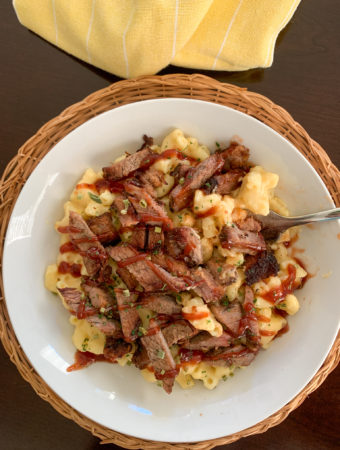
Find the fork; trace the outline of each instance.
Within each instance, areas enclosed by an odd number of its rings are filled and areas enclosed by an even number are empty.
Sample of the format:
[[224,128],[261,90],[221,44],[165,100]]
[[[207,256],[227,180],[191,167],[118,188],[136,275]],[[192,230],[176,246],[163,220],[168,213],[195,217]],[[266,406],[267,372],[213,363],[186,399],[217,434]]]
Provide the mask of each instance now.
[[284,217],[272,211],[266,216],[250,213],[262,226],[261,233],[266,240],[273,241],[277,240],[281,233],[282,233],[289,228],[295,226],[313,223],[331,220],[340,219],[340,208],[336,208],[330,210],[318,212],[310,214],[292,217]]

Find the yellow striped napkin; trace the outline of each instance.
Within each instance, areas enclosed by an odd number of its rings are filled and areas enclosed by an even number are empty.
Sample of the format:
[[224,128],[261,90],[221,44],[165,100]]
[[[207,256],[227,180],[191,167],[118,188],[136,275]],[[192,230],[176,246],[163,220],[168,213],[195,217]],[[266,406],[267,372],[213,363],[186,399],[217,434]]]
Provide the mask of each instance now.
[[300,0],[32,0],[13,0],[14,7],[20,23],[67,52],[95,66],[124,78],[156,73],[171,63],[177,66],[200,69],[227,70],[244,70],[257,67],[268,67],[272,64],[275,43],[278,35],[294,14]]

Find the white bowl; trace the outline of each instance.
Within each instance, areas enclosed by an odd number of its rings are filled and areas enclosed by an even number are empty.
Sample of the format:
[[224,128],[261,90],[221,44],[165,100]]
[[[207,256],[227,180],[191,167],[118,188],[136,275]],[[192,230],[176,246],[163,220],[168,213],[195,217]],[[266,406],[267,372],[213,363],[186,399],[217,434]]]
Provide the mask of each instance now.
[[[59,239],[53,227],[55,221],[63,216],[62,207],[76,182],[87,167],[99,169],[127,150],[132,152],[141,145],[141,137],[145,133],[159,140],[177,126],[214,150],[216,141],[226,143],[237,134],[251,150],[251,160],[280,175],[278,193],[288,204],[292,214],[312,212],[329,208],[334,206],[326,187],[310,164],[291,144],[274,131],[255,119],[229,108],[207,102],[184,99],[161,99],[130,104],[101,114],[73,131],[58,143],[39,164],[26,183],[15,205],[6,236],[3,273],[7,306],[16,335],[23,349],[36,371],[59,396],[78,411],[96,422],[114,430],[141,438],[172,442],[190,442],[211,439],[238,432],[263,420],[281,408],[301,391],[320,367],[331,347],[337,333],[340,308],[338,293],[340,241],[336,238],[340,230],[338,221],[303,229],[298,245],[306,250],[303,256],[310,270],[317,273],[298,294],[302,308],[296,316],[289,318],[290,331],[272,344],[269,350],[261,352],[250,367],[236,372],[234,377],[210,392],[199,385],[188,391],[176,386],[170,397],[157,386],[146,382],[136,368],[100,363],[80,371],[67,373],[66,368],[73,363],[75,350],[71,341],[72,327],[68,321],[69,315],[57,297],[47,291],[44,286],[44,274],[46,266],[54,262],[57,254]],[[330,271],[334,273],[328,278],[321,277]]]

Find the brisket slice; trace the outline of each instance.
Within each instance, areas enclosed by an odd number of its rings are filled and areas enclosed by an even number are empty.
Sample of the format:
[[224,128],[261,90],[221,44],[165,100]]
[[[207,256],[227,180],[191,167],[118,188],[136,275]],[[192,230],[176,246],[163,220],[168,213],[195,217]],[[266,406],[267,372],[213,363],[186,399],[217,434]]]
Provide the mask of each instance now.
[[136,306],[137,295],[130,293],[127,295],[120,290],[115,288],[115,294],[116,296],[122,329],[125,339],[131,342],[138,338],[138,329],[141,323],[140,318],[135,306]]
[[145,133],[143,136],[143,143],[141,147],[135,151],[139,152],[145,148],[150,147],[153,145],[153,138],[148,136]]
[[219,301],[223,297],[224,293],[224,288],[220,284],[216,282],[211,273],[205,268],[200,267],[192,271],[193,278],[196,283],[193,288],[196,293],[205,300],[206,303]]
[[173,315],[174,314],[180,314],[182,309],[180,305],[177,304],[175,299],[171,295],[163,294],[148,294],[142,297],[141,303],[144,307],[159,314]]
[[242,145],[241,145],[236,142],[232,142],[228,148],[221,151],[220,155],[221,154],[225,160],[224,169],[225,170],[235,169],[239,168],[248,170],[249,166],[249,149]]
[[275,256],[273,252],[268,250],[262,252],[255,256],[250,255],[246,257],[245,263],[245,267],[246,283],[250,285],[255,283],[270,276],[276,276],[280,268]]
[[71,241],[78,249],[83,257],[84,263],[89,276],[95,275],[105,263],[107,259],[107,256],[104,248],[96,236],[91,230],[81,215],[73,211],[70,211],[69,216],[69,225],[80,231],[74,232],[75,231],[69,233]]
[[157,194],[155,189],[163,185],[164,181],[164,174],[160,171],[152,167],[151,167],[145,171],[141,172],[137,174],[136,175],[141,183],[142,185],[152,197],[156,198]]
[[151,225],[162,225],[166,222],[170,222],[165,209],[163,205],[152,197],[145,189],[135,185],[131,183],[125,183],[125,187],[128,194],[128,199],[132,204],[139,217],[142,222],[147,223]]
[[117,358],[119,358],[123,357],[126,353],[130,352],[132,347],[130,343],[128,343],[121,339],[114,339],[110,337],[106,339],[106,341],[104,349],[104,358],[111,362],[116,362]]
[[152,156],[153,152],[148,148],[146,148],[138,152],[128,156],[121,160],[112,164],[111,166],[103,168],[103,172],[104,178],[109,180],[116,181],[128,177],[132,173],[142,167],[146,162],[148,157]]
[[96,234],[98,238],[101,243],[106,243],[114,241],[118,239],[119,237],[118,233],[113,226],[111,213],[107,212],[106,213],[88,220],[88,225],[92,232]]
[[153,262],[158,265],[170,272],[170,273],[179,277],[190,277],[191,273],[189,269],[184,262],[175,259],[167,255],[162,252],[152,253],[151,257]]
[[173,376],[168,377],[164,377],[163,384],[163,388],[167,393],[171,393],[176,374],[176,365],[171,353],[168,345],[163,335],[162,331],[159,331],[152,335],[142,337],[141,340],[147,352],[151,364],[155,371],[155,376],[160,375],[163,371],[167,372],[172,371]]
[[257,351],[252,351],[248,348],[244,346],[240,345],[234,345],[236,346],[227,349],[223,349],[209,351],[205,356],[205,360],[209,365],[216,366],[228,367],[232,365],[239,366],[248,366],[255,358],[257,354]]
[[166,327],[162,330],[165,338],[169,347],[180,342],[185,341],[196,335],[199,331],[193,327],[188,321],[184,320],[179,320]]
[[99,283],[104,283],[111,284],[112,282],[112,267],[106,263],[106,265],[101,268],[97,278],[96,281]]
[[[125,267],[143,287],[146,292],[153,292],[163,290],[166,288],[179,292],[188,289],[188,284],[183,280],[172,275],[161,267],[146,258],[131,263]],[[124,245],[119,245],[114,247],[110,247],[107,249],[110,256],[118,263],[133,257],[139,257],[143,255],[132,247]]]
[[[86,316],[86,320],[92,325],[96,327],[103,333],[109,336],[113,336],[119,338],[122,336],[121,329],[119,322],[113,319],[107,319],[104,315],[100,314],[101,315],[95,314],[95,315]],[[60,293],[69,307],[71,312],[76,314],[81,300],[82,293],[76,289],[72,288],[65,288],[61,289],[58,289]],[[85,314],[94,314],[96,309],[92,307],[85,304]]]
[[220,235],[220,240],[222,248],[233,249],[239,252],[253,255],[259,252],[266,250],[266,245],[263,237],[260,233],[256,232],[248,231],[244,231],[235,226],[230,227],[225,225],[222,229]]
[[146,248],[151,251],[162,248],[164,244],[164,234],[163,229],[159,230],[159,227],[157,227],[157,231],[156,232],[156,227],[148,227],[148,236]]
[[244,294],[244,299],[242,307],[243,307],[244,314],[240,322],[239,332],[239,336],[246,335],[249,345],[255,345],[257,346],[260,340],[260,335],[257,317],[254,313],[255,309],[254,304],[254,295],[252,289],[246,284]]
[[185,226],[183,227],[177,227],[171,230],[166,233],[165,246],[167,254],[174,258],[184,260],[187,264],[191,266],[198,265],[203,263],[203,257],[200,238],[198,234],[194,229],[190,227]]
[[242,312],[240,304],[238,302],[232,303],[228,306],[224,305],[218,301],[217,303],[211,304],[210,308],[215,317],[228,331],[232,333],[233,336],[237,337],[242,316]]
[[151,250],[159,249],[163,246],[164,242],[164,234],[161,228],[157,227],[160,229],[156,231],[156,227],[137,226],[132,232],[129,242],[129,244],[138,249],[143,250],[148,250],[153,251]]
[[259,232],[261,231],[261,225],[255,218],[251,216],[248,216],[244,219],[236,222],[236,223],[239,229],[246,231]]
[[131,236],[129,240],[129,244],[138,249],[144,250],[146,248],[147,242],[147,228],[144,226],[136,226],[133,230]]
[[177,182],[178,184],[179,180],[183,179],[183,182],[186,175],[191,168],[191,166],[186,164],[178,164],[175,168],[171,173],[171,174],[175,179]]
[[138,286],[138,282],[134,276],[125,268],[121,267],[123,268],[118,268],[117,267],[116,272],[121,279],[126,285],[129,290],[133,290]]
[[[77,313],[78,309],[79,306],[82,300],[82,292],[75,288],[70,288],[66,287],[68,288],[58,288],[58,290],[65,302],[71,312],[76,313]],[[88,312],[92,312],[96,309],[91,306],[89,306],[85,304],[85,313]]]
[[[115,193],[115,197],[113,201],[113,209],[116,213],[120,222],[122,227],[131,227],[136,225],[139,221],[139,220],[133,207],[131,204],[127,204],[127,197],[123,194]],[[125,204],[124,202],[125,199]]]
[[212,336],[209,332],[204,331],[195,336],[183,345],[184,348],[192,350],[196,350],[207,351],[214,348],[223,347],[229,347],[231,342],[232,338],[228,333],[224,332],[221,336],[217,337]]
[[208,180],[204,187],[209,192],[207,193],[213,192],[222,195],[230,194],[234,190],[241,184],[242,178],[244,175],[244,171],[237,169],[233,169],[224,174],[219,175],[215,175],[215,176]]
[[84,291],[88,296],[93,306],[98,309],[102,308],[106,308],[112,304],[112,300],[113,300],[109,293],[102,288],[96,286],[89,283],[90,282],[86,282],[82,284],[82,287]]
[[200,188],[210,178],[224,166],[224,158],[220,155],[215,153],[199,164],[195,167],[191,167],[189,171],[186,174],[185,180],[183,184],[179,184],[170,192],[170,205],[173,211],[177,212],[189,205],[193,198],[195,190]]
[[222,285],[227,286],[235,282],[238,276],[236,267],[232,265],[228,264],[223,261],[221,261],[210,259],[207,263],[207,267],[217,282]]
[[146,350],[144,346],[143,345],[139,345],[137,349],[134,353],[132,358],[132,362],[138,369],[142,370],[146,368],[150,363],[150,359],[149,358]]
[[95,315],[87,317],[86,319],[89,323],[97,328],[104,334],[108,336],[112,336],[116,338],[120,338],[122,337],[121,326],[119,322],[117,320],[113,319],[107,319],[104,315],[100,314],[101,315]]

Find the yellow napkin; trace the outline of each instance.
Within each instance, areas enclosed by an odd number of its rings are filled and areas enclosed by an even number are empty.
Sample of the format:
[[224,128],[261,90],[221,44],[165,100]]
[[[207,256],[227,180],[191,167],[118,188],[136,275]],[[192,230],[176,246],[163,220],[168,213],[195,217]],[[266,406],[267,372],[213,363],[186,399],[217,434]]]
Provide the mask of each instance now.
[[257,67],[268,67],[272,64],[275,42],[280,31],[289,21],[301,0],[32,0],[12,0],[20,23],[67,52],[95,66],[124,78],[156,73],[171,63],[178,66],[200,69],[225,70],[244,70]]

